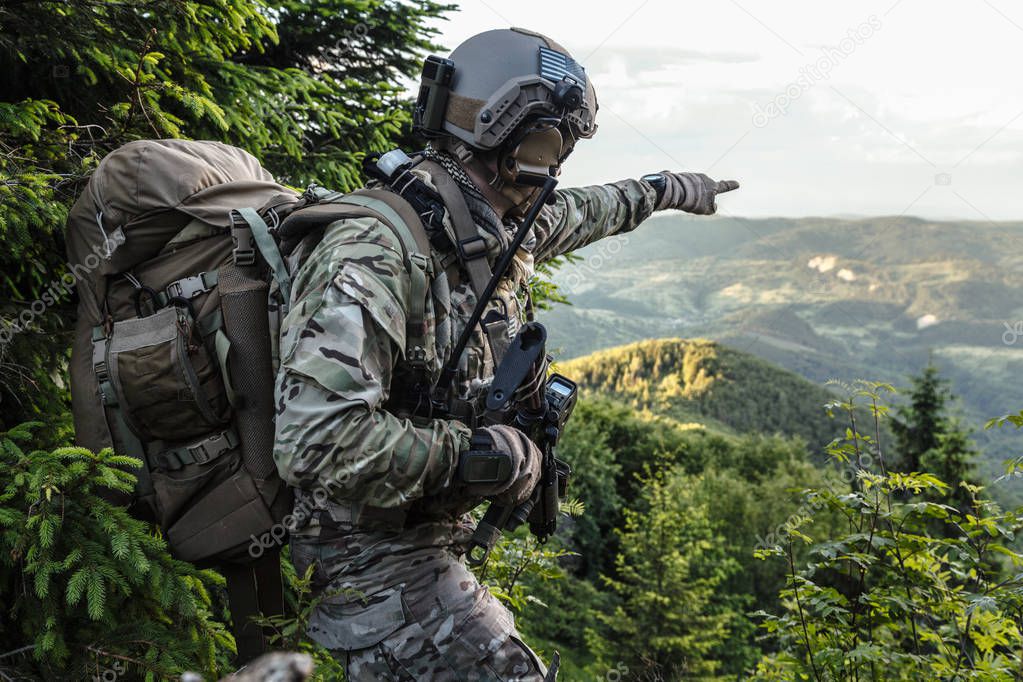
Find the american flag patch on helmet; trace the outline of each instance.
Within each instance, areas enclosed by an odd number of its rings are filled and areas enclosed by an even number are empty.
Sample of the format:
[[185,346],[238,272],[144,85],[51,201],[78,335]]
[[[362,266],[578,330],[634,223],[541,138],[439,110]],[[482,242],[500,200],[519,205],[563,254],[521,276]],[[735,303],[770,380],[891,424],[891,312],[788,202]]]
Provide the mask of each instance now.
[[580,84],[585,85],[587,78],[584,68],[573,59],[567,55],[545,47],[539,47],[539,75],[543,78],[556,83],[568,76]]

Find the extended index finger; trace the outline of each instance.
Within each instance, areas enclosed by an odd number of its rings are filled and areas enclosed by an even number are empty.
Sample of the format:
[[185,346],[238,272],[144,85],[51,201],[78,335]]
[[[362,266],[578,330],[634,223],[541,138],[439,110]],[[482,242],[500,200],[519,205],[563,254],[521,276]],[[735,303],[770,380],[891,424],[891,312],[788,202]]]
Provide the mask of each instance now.
[[739,182],[734,180],[725,180],[723,181],[718,181],[716,191],[719,194],[731,191],[739,188],[740,186]]

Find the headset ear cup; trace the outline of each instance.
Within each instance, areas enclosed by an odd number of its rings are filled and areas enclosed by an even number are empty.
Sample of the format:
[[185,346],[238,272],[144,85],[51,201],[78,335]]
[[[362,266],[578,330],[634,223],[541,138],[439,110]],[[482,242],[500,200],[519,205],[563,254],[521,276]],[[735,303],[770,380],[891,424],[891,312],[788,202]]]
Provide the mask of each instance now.
[[499,157],[498,166],[498,171],[501,178],[507,183],[514,183],[518,177],[520,170],[518,162],[512,153],[505,152]]

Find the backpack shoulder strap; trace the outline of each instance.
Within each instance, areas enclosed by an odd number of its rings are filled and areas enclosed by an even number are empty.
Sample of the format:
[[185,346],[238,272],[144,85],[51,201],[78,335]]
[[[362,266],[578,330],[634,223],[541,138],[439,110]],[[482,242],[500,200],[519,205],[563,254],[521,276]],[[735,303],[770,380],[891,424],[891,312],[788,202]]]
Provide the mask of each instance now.
[[405,234],[398,235],[406,244],[406,249],[410,252],[416,252],[428,256],[431,252],[431,243],[425,226],[412,205],[395,192],[379,189],[362,189],[354,192],[341,199],[342,203],[359,205],[375,211],[387,219],[392,228],[397,228]]
[[433,273],[430,240],[421,219],[408,202],[393,192],[385,190],[359,190],[346,196],[338,202],[343,205],[358,206],[377,214],[401,242],[407,257],[407,265],[411,280],[410,305],[407,315],[407,345],[410,350],[425,349],[426,321],[426,301],[428,296],[429,278]]
[[244,665],[270,650],[269,642],[271,633],[253,622],[253,618],[285,615],[285,608],[279,550],[275,549],[267,552],[254,562],[246,565],[226,564],[219,568],[226,579],[229,605],[232,621],[232,633],[235,638],[237,650],[237,665]]
[[451,219],[456,238],[455,246],[459,260],[469,276],[471,286],[477,298],[481,296],[493,275],[487,257],[487,250],[485,241],[479,234],[461,190],[455,181],[443,167],[432,161],[426,160],[419,165],[429,173]]
[[429,294],[429,278],[434,273],[430,240],[421,219],[410,204],[397,194],[387,190],[359,190],[346,195],[334,194],[324,196],[320,202],[297,211],[284,220],[277,233],[286,253],[307,235],[339,219],[369,216],[375,217],[393,233],[399,242],[410,278],[411,299],[406,321],[407,350],[425,349],[426,321],[426,301]]
[[270,232],[267,224],[257,210],[251,207],[234,210],[231,215],[232,235],[235,243],[234,252],[234,263],[239,269],[255,265],[253,243],[269,267],[278,286],[285,305],[290,301],[291,278],[277,244]]

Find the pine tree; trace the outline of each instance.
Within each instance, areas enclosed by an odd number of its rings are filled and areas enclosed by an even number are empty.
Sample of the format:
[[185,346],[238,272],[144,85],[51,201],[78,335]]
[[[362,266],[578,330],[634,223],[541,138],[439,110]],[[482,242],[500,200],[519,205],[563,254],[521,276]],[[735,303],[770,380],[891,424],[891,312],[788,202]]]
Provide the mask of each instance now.
[[0,491],[0,644],[0,678],[13,679],[26,674],[35,679],[85,679],[129,676],[123,679],[169,679],[186,670],[198,670],[214,679],[227,670],[233,650],[232,639],[215,613],[223,613],[213,595],[222,592],[223,578],[171,558],[164,542],[145,524],[130,517],[125,509],[105,501],[103,492],[131,490],[135,479],[122,469],[140,466],[138,461],[106,451],[95,454],[81,448],[63,447],[52,450],[25,451],[21,445],[31,440],[34,424],[27,424],[0,435],[0,466],[6,475]]
[[938,368],[930,361],[920,375],[911,377],[912,388],[909,405],[898,407],[898,419],[893,421],[892,428],[896,438],[896,449],[899,459],[894,464],[893,471],[908,472],[921,471],[921,461],[924,453],[938,446],[946,425],[944,411],[950,395],[947,381],[940,377]]
[[897,409],[899,417],[891,423],[896,439],[896,453],[898,457],[894,471],[905,473],[927,470],[952,486],[946,491],[929,493],[928,498],[952,505],[961,510],[968,510],[972,502],[971,492],[960,483],[972,484],[973,463],[976,453],[968,434],[957,421],[948,415],[947,406],[954,399],[947,380],[943,379],[933,362],[929,362],[920,375],[911,378],[912,388],[910,403]]
[[240,146],[255,154],[281,181],[300,186],[314,181],[337,190],[351,189],[360,182],[359,161],[363,153],[385,150],[408,131],[411,110],[399,81],[416,75],[420,58],[437,31],[427,23],[451,7],[430,1],[410,3],[399,0],[220,0],[211,3],[198,0],[67,0],[60,2],[0,3],[0,240],[5,244],[0,256],[0,400],[5,408],[0,427],[40,418],[49,422],[67,406],[66,383],[63,373],[70,341],[71,293],[46,293],[67,271],[62,233],[67,211],[101,157],[130,139],[176,137],[217,140]]
[[644,511],[626,510],[615,574],[603,580],[620,601],[612,612],[596,614],[604,629],[590,633],[591,645],[600,665],[608,669],[625,667],[640,679],[674,680],[692,676],[711,680],[722,664],[715,656],[739,613],[716,590],[737,567],[713,532],[706,505],[698,502],[693,493],[699,482],[678,468],[666,474],[650,476],[644,481]]

